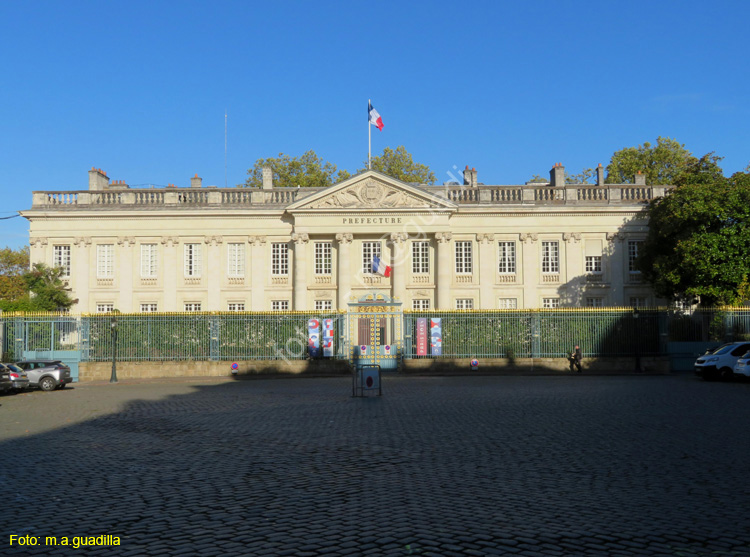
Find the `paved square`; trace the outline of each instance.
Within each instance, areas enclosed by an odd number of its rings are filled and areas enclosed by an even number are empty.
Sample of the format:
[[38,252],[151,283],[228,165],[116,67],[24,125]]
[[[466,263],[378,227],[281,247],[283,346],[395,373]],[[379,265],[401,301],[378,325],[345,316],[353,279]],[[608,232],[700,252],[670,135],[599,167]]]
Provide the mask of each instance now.
[[[76,385],[69,391],[0,397],[0,468],[5,513],[0,521],[0,554],[80,554],[85,550],[45,545],[45,537],[116,535],[121,546],[86,548],[86,555],[626,555],[721,556],[750,555],[750,384],[704,383],[690,376],[576,377],[384,377],[382,398],[354,399],[349,378],[331,378],[153,382]],[[10,534],[40,537],[36,547],[8,545]]]

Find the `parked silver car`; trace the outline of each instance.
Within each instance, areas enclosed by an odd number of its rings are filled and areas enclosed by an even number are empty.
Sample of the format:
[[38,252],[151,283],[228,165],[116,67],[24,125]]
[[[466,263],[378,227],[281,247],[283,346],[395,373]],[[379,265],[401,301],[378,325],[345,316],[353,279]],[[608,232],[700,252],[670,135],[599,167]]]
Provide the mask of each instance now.
[[38,387],[42,390],[47,391],[64,388],[66,384],[72,382],[70,368],[65,364],[58,360],[30,360],[17,362],[15,365],[26,371],[32,387]]
[[12,385],[11,390],[18,392],[22,391],[28,388],[30,384],[27,373],[16,365],[8,363],[0,363],[0,368],[3,368],[8,371],[10,381]]

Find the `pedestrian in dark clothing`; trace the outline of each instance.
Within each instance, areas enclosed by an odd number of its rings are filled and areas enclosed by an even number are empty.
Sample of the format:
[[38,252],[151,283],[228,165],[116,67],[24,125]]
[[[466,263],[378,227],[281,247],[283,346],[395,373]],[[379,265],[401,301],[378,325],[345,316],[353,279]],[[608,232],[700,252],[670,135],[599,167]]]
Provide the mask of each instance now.
[[581,373],[582,369],[581,365],[582,355],[579,345],[575,345],[574,350],[570,355],[569,359],[570,365],[570,371],[574,371],[574,367],[577,368],[577,372]]

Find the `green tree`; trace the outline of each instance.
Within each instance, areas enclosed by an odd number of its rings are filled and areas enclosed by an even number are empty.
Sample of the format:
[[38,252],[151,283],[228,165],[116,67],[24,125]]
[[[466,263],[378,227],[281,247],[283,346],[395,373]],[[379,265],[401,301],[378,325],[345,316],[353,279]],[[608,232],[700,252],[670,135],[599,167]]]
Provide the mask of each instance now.
[[0,300],[8,302],[18,300],[27,294],[27,288],[23,276],[29,269],[29,247],[27,246],[17,250],[8,247],[0,250]]
[[673,184],[686,169],[698,160],[683,145],[671,138],[658,137],[656,146],[648,142],[636,147],[628,147],[615,152],[606,168],[607,174],[605,183],[632,183],[636,174],[640,172],[645,174],[647,183],[651,185],[664,185]]
[[31,294],[31,303],[35,311],[57,311],[69,308],[78,301],[73,299],[68,295],[70,290],[62,279],[64,270],[59,267],[52,268],[43,263],[35,263],[30,270],[24,276],[27,287]]
[[588,184],[592,178],[595,174],[595,170],[592,168],[584,168],[581,172],[577,174],[573,174],[565,173],[565,179],[566,183],[571,184]]
[[274,187],[326,187],[349,177],[349,173],[344,170],[338,172],[335,165],[320,158],[313,150],[306,152],[299,158],[280,153],[277,158],[258,159],[252,168],[248,170],[248,178],[244,185],[248,187],[262,187],[262,167],[271,167],[273,172],[273,181]]
[[[399,146],[394,150],[389,147],[385,148],[382,155],[373,157],[371,161],[372,165],[372,169],[402,181],[407,182],[425,184],[434,184],[436,178],[434,174],[427,165],[414,162],[412,156],[404,146]],[[367,171],[367,161],[364,161],[364,168],[360,169],[357,173]]]
[[690,166],[679,178],[680,186],[664,197],[652,201],[647,209],[649,220],[649,233],[636,263],[658,295],[669,299],[682,296],[700,296],[703,305],[730,305],[739,303],[750,298],[750,261],[747,256],[750,251],[750,174],[741,172],[727,178],[715,172],[715,157],[707,155]]

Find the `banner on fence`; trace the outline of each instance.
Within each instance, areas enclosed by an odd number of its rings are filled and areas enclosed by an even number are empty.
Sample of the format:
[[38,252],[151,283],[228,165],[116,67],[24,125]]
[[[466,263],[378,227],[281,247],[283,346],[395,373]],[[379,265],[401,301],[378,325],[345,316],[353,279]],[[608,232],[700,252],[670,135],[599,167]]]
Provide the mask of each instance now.
[[320,356],[320,324],[319,320],[314,318],[308,321],[308,347],[310,358],[316,358]]
[[323,357],[333,357],[334,353],[334,347],[333,342],[334,342],[333,319],[328,318],[323,320]]
[[427,356],[427,318],[417,318],[417,356]]
[[442,329],[441,318],[431,318],[430,334],[431,354],[433,356],[442,356]]

